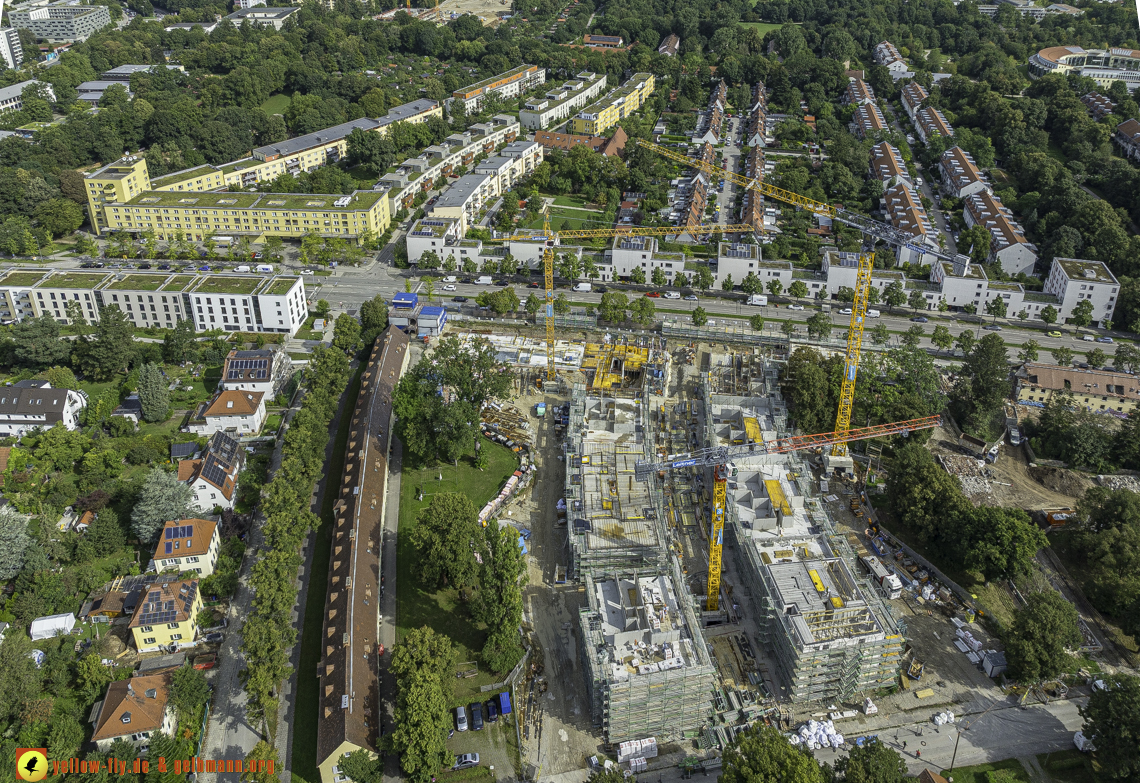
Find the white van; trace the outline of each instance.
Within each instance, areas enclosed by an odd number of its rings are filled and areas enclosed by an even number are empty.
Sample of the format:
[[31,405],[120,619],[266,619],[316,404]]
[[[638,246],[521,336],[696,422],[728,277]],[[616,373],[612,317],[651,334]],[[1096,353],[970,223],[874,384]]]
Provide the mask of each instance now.
[[476,278],[474,282],[477,285],[490,285],[494,282],[491,276],[481,276]]
[[252,271],[251,267],[247,265],[243,265],[235,267],[234,272],[245,272],[247,273]]
[[880,317],[880,311],[876,309],[868,309],[866,313],[868,318],[876,318]]
[[663,297],[667,299],[680,299],[682,295],[678,292],[674,291],[667,291],[663,293]]
[[573,290],[577,292],[590,292],[592,289],[592,285],[587,282],[581,282],[574,285]]
[[768,299],[766,295],[756,294],[751,294],[748,299],[747,304],[751,306],[766,306],[768,302]]
[[260,273],[272,273],[274,270],[274,266],[266,264],[262,264],[256,266],[256,271]]

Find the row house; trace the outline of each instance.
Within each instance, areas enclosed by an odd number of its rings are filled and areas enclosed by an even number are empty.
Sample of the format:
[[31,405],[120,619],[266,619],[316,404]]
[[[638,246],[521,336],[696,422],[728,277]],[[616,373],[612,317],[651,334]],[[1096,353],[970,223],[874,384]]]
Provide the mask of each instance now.
[[[742,198],[742,205],[741,222],[751,226],[755,232],[760,233],[764,232],[764,200],[757,190],[750,188],[744,190]],[[763,181],[763,176],[766,159],[763,150],[760,146],[752,146],[745,162],[744,173],[745,177],[758,183]]]
[[1113,139],[1120,148],[1123,155],[1135,161],[1140,161],[1140,123],[1135,119],[1128,119],[1117,126]]
[[910,176],[904,160],[899,150],[889,143],[884,141],[877,144],[871,148],[870,177],[881,181],[886,189],[903,182],[910,183]]
[[918,111],[915,122],[916,131],[924,144],[929,143],[931,139],[939,136],[950,137],[954,136],[954,130],[940,110],[926,106]]
[[861,139],[873,138],[887,130],[887,124],[881,111],[876,104],[866,104],[858,107],[855,113],[851,124],[853,132]]
[[962,199],[980,192],[989,190],[989,186],[969,153],[958,146],[954,146],[943,153],[939,161],[939,171],[943,192],[956,198]]
[[765,86],[759,81],[753,88],[752,95],[752,101],[746,127],[744,145],[750,147],[765,146],[767,142],[767,120],[768,110]]
[[859,79],[850,79],[847,86],[844,97],[844,103],[850,105],[872,105],[876,103],[876,99],[873,88],[863,80]]
[[911,237],[911,244],[898,246],[896,250],[898,263],[923,264],[929,263],[936,257],[926,255],[929,250],[938,251],[937,234],[930,221],[917,193],[909,182],[903,181],[886,190],[882,199],[882,206],[889,222],[899,231]]
[[886,67],[895,81],[909,74],[907,63],[895,45],[887,41],[883,41],[876,45],[872,51],[873,58],[876,64]]
[[968,226],[982,225],[991,233],[991,243],[989,257],[990,262],[998,262],[1007,274],[1014,275],[1021,273],[1032,274],[1037,258],[1037,248],[1027,240],[1021,227],[1014,219],[1012,212],[995,196],[986,189],[967,197],[965,204],[964,217]]
[[916,116],[921,107],[922,103],[926,100],[929,94],[922,85],[917,82],[912,81],[904,85],[901,91],[901,101],[905,111],[912,122],[916,122]]
[[1096,92],[1090,92],[1083,95],[1080,99],[1085,106],[1091,116],[1098,121],[1113,113],[1117,105],[1107,97]]

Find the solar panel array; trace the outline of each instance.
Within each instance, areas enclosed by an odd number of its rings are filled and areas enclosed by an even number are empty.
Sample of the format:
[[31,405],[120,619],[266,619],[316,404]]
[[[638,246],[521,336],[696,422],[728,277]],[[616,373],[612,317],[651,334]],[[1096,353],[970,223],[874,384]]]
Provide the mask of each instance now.
[[268,377],[268,359],[233,359],[228,362],[229,370],[229,379],[242,379],[247,371],[252,373],[251,377],[258,379],[264,379]]
[[161,601],[161,591],[153,591],[148,594],[146,603],[142,606],[142,611],[137,622],[142,625],[152,625],[172,622],[178,616],[174,600]]
[[193,582],[183,588],[184,602],[184,612],[187,614],[191,613],[197,590],[197,583]]
[[165,539],[184,538],[188,538],[193,536],[193,524],[188,525],[184,525],[169,527],[165,528]]
[[736,258],[751,258],[753,254],[752,247],[751,245],[743,244],[731,244],[726,249],[725,253],[727,257]]
[[222,487],[226,481],[227,475],[226,469],[213,454],[206,459],[201,471],[201,475],[205,480],[218,487]]
[[216,457],[219,462],[224,465],[229,466],[233,465],[236,459],[240,445],[236,439],[222,432],[217,432],[211,438],[209,444],[209,451],[212,456]]
[[188,442],[186,443],[180,443],[172,444],[171,449],[171,455],[175,458],[192,456],[198,449],[197,442]]

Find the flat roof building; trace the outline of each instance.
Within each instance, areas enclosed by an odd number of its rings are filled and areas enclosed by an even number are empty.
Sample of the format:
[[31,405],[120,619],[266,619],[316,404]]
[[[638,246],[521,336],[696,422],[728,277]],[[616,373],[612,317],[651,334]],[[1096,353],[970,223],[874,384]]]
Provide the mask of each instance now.
[[605,89],[607,82],[607,76],[585,71],[578,74],[576,78],[565,82],[561,85],[548,90],[544,95],[529,99],[519,114],[520,123],[524,127],[537,130],[549,127],[569,118],[579,109],[597,98]]
[[505,99],[517,96],[544,83],[547,70],[534,65],[524,64],[505,72],[488,78],[454,91],[447,102],[449,110],[456,104],[461,105],[467,114],[478,112],[487,96],[492,95]]
[[592,135],[599,135],[635,112],[640,108],[654,91],[655,77],[647,73],[636,73],[621,87],[612,91],[603,98],[580,112],[570,121],[570,128],[575,134]]
[[45,6],[25,9],[13,8],[8,10],[9,24],[14,28],[28,29],[39,39],[51,42],[71,42],[84,41],[97,31],[112,23],[107,6],[87,6],[70,4],[67,0],[62,0]]
[[1028,74],[1032,80],[1053,72],[1064,74],[1073,73],[1090,78],[1102,88],[1109,88],[1113,81],[1123,81],[1130,92],[1135,92],[1140,85],[1140,50],[1117,47],[1106,49],[1085,49],[1079,46],[1055,46],[1040,50],[1028,59]]
[[241,8],[225,17],[225,19],[238,26],[246,22],[264,27],[272,27],[276,30],[281,30],[287,20],[301,9],[294,7],[277,7],[255,6],[256,7]]

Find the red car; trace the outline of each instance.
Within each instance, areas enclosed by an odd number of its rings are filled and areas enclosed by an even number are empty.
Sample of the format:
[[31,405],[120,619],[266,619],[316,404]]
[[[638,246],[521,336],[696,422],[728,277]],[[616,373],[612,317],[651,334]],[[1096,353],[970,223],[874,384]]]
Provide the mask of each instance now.
[[657,292],[648,292],[643,296],[647,297],[654,298],[660,298],[661,294]]
[[198,656],[193,659],[193,669],[206,670],[214,668],[217,658],[216,654],[207,654]]

